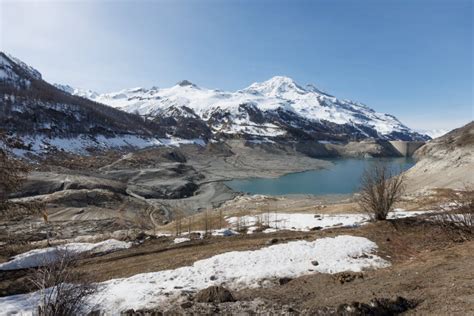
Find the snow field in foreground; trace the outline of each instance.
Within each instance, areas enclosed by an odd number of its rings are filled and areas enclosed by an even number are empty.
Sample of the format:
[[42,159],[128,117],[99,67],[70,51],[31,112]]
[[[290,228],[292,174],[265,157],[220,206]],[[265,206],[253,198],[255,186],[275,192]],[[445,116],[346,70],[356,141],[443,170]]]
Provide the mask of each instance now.
[[65,253],[73,256],[88,252],[91,253],[106,253],[128,248],[131,247],[132,243],[120,241],[114,239],[111,239],[96,243],[72,243],[46,248],[36,249],[14,256],[10,261],[0,264],[0,271],[30,268],[52,263]]
[[[195,262],[192,266],[187,266],[171,270],[140,274],[127,278],[109,280],[98,284],[98,293],[88,299],[90,303],[113,315],[118,314],[124,310],[146,308],[161,307],[179,297],[183,291],[197,291],[213,285],[221,284],[230,288],[235,289],[265,285],[268,280],[284,277],[296,277],[317,272],[322,273],[335,273],[345,271],[356,271],[387,267],[390,263],[373,254],[378,247],[375,243],[365,238],[345,235],[334,237],[323,238],[313,241],[295,241],[283,244],[279,244],[251,251],[238,251],[228,252]],[[29,313],[36,305],[40,296],[36,293],[31,293],[0,298],[0,308],[5,313],[19,312]]]
[[[280,213],[270,212],[256,215],[247,215],[239,217],[230,217],[226,219],[228,223],[234,227],[248,227],[248,233],[252,233],[257,229],[259,224],[269,226],[264,232],[268,233],[280,230],[308,231],[315,228],[322,229],[334,227],[354,227],[362,225],[370,221],[368,214],[326,214],[292,213]],[[401,218],[417,216],[431,211],[422,211],[414,212],[397,209],[387,215],[389,219]]]

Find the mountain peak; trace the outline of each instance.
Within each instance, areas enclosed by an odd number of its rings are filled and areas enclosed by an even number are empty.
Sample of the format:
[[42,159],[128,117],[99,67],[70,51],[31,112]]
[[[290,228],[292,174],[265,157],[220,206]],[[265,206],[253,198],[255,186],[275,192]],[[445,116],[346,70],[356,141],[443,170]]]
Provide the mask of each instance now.
[[196,87],[198,86],[193,83],[187,80],[182,80],[180,81],[175,85],[177,85],[183,87],[189,86],[191,87],[198,88]]
[[303,94],[306,92],[305,89],[300,86],[291,78],[284,76],[275,76],[264,82],[254,83],[247,88],[242,91],[245,91],[254,94],[258,93],[263,95],[270,96],[280,96],[284,94],[289,93],[295,92],[299,94]]

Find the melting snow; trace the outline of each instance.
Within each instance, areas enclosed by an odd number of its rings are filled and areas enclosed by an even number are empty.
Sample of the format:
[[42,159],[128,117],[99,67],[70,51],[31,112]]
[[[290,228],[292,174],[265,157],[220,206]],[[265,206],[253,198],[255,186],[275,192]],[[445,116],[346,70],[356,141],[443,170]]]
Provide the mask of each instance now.
[[128,248],[131,247],[132,243],[120,241],[114,239],[110,239],[97,243],[71,243],[54,247],[45,248],[32,250],[15,256],[10,261],[0,264],[0,271],[22,269],[35,267],[54,262],[64,252],[71,255],[79,255],[87,252],[96,254],[99,253],[106,253]]
[[190,241],[190,238],[182,237],[177,237],[179,238],[175,238],[174,241],[175,244],[181,243],[185,242]]
[[[291,213],[280,213],[270,212],[257,215],[247,215],[240,217],[233,217],[227,218],[227,222],[234,226],[248,227],[248,232],[253,233],[257,228],[258,224],[269,226],[270,227],[263,232],[268,233],[283,230],[308,231],[312,229],[321,229],[339,227],[349,227],[358,226],[367,223],[370,219],[368,215],[364,214],[325,214]],[[420,211],[414,212],[397,209],[389,214],[388,218],[391,219],[408,217],[420,215],[430,211]]]
[[[138,149],[155,146],[178,146],[188,144],[195,144],[201,146],[205,145],[204,140],[200,139],[161,138],[142,137],[134,135],[119,135],[112,137],[107,137],[100,135],[94,137],[86,135],[79,135],[73,138],[64,138],[58,137],[52,138],[42,135],[30,136],[21,137],[25,145],[31,147],[31,151],[38,154],[52,149],[86,155],[88,148],[105,149],[130,147]],[[17,150],[13,152],[17,155],[22,156],[29,151]]]
[[[375,243],[365,238],[344,235],[331,238],[324,238],[313,241],[296,241],[272,246],[252,251],[233,251],[214,256],[207,259],[196,261],[193,265],[171,270],[140,274],[127,278],[111,280],[98,284],[99,292],[96,296],[90,298],[91,303],[98,303],[99,307],[109,313],[118,315],[121,311],[129,309],[151,308],[164,305],[169,300],[178,297],[184,291],[196,291],[212,285],[222,284],[231,288],[258,287],[268,280],[284,277],[296,277],[317,272],[322,273],[335,273],[345,271],[361,271],[365,269],[371,269],[387,267],[390,263],[373,254],[378,247]],[[3,312],[7,314],[15,312],[22,313],[34,310],[40,296],[36,293],[4,297],[0,298],[0,306]],[[319,264],[313,265],[314,260]]]

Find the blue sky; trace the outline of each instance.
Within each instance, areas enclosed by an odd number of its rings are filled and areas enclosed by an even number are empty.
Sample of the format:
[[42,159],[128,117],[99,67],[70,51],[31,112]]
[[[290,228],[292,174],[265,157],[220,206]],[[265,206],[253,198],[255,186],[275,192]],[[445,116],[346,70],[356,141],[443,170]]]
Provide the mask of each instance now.
[[379,111],[394,114],[411,128],[454,128],[473,119],[473,2],[469,0],[322,0],[306,1],[260,0],[118,1],[44,1],[0,0],[0,48],[16,56],[40,70],[46,80],[104,92],[139,86],[148,87],[154,86],[167,87],[182,79],[187,79],[201,86],[226,90],[236,90],[277,75],[289,76],[302,84],[310,83],[339,97],[360,101]]

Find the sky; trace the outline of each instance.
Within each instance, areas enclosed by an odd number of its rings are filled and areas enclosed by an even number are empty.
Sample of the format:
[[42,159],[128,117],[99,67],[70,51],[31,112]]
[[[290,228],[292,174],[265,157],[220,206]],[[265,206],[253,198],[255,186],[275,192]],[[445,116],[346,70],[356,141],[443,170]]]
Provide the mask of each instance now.
[[360,101],[381,112],[393,114],[410,127],[420,129],[452,129],[474,119],[473,89],[473,1],[469,0],[249,0],[190,0],[134,1],[114,0],[50,1],[0,0],[0,48],[38,69],[49,82],[67,84],[100,92],[107,92],[134,87],[168,87],[185,78],[200,86],[234,91],[278,75],[289,76],[302,85],[309,83],[340,98]]

